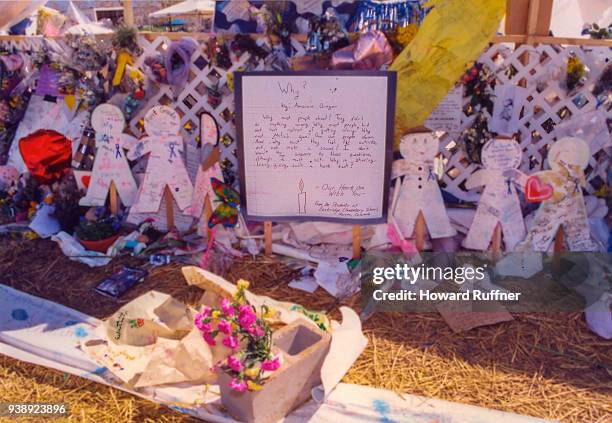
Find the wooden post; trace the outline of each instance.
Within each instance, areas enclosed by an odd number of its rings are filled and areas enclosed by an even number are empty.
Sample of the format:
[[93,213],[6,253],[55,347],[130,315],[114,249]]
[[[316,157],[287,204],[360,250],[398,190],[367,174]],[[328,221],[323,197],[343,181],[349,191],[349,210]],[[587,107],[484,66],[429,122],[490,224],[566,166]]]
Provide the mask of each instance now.
[[549,32],[552,13],[553,0],[507,0],[505,24],[505,33],[508,35],[528,35],[547,36]]
[[116,187],[114,181],[111,181],[109,192],[110,211],[112,215],[118,215],[118,195]]
[[204,223],[207,235],[207,237],[210,237],[211,233],[211,229],[208,227],[208,223],[213,212],[212,204],[208,194],[206,194],[204,202]]
[[415,238],[415,243],[417,251],[421,252],[424,248],[426,228],[424,217],[420,210],[416,219],[414,232]]
[[174,221],[173,196],[170,188],[166,185],[164,192],[166,212],[166,219],[168,231],[174,230]]
[[133,9],[132,0],[123,0],[124,16],[124,23],[128,26],[134,26],[134,14]]
[[496,261],[499,257],[502,245],[502,231],[501,224],[498,222],[495,227],[491,243],[491,248],[493,261]]
[[359,225],[353,225],[352,230],[352,258],[355,259],[359,259],[361,255],[361,226]]
[[264,224],[264,235],[265,255],[267,256],[271,256],[272,254],[272,222],[270,221],[265,221]]
[[565,240],[564,231],[562,226],[560,226],[557,231],[554,242],[554,253],[558,253],[564,251],[565,249]]

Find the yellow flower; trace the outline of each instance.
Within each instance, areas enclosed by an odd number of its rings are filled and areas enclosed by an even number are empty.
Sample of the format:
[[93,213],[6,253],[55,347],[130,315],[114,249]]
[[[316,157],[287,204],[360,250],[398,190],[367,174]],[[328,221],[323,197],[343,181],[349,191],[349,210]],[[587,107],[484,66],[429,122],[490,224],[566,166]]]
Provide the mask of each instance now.
[[234,91],[234,73],[232,72],[227,74],[227,84],[230,90],[233,91]]
[[249,380],[248,382],[247,380],[247,386],[250,391],[259,391],[264,388],[263,387],[262,385],[256,383]]
[[214,310],[211,314],[211,315],[213,319],[217,319],[219,318],[221,314],[219,310]]
[[262,316],[265,319],[270,319],[275,317],[277,313],[275,312],[277,311],[272,308],[267,307],[265,310],[265,311]]
[[259,375],[260,371],[260,369],[258,366],[254,366],[256,367],[249,368],[244,371],[245,375],[250,378],[255,378]]
[[239,279],[237,283],[237,288],[240,289],[244,289],[244,290],[248,289],[250,283],[247,281],[243,279]]

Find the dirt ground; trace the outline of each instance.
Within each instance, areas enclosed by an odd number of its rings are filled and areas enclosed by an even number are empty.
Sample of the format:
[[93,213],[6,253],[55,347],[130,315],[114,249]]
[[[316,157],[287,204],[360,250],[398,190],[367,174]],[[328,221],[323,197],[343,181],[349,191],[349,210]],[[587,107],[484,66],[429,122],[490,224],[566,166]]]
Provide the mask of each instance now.
[[[601,339],[589,331],[581,313],[554,314],[532,313],[514,314],[514,321],[476,329],[455,335],[437,313],[408,314],[377,313],[364,323],[364,331],[369,340],[367,348],[342,381],[355,383],[562,421],[581,423],[612,423],[612,342]],[[123,304],[152,289],[170,294],[191,305],[202,295],[200,290],[186,285],[178,264],[156,268],[143,283],[130,291],[118,302],[93,293],[93,286],[126,264],[138,265],[143,263],[130,257],[114,259],[107,267],[95,268],[71,261],[50,241],[11,241],[2,239],[0,246],[0,282],[37,296],[52,300],[101,319],[110,315]],[[67,402],[71,409],[71,417],[53,421],[90,422],[181,422],[196,421],[166,408],[111,388],[59,372],[0,356],[0,401],[18,401]],[[319,288],[313,295],[289,288],[287,284],[295,272],[276,261],[268,259],[242,259],[234,262],[226,276],[230,280],[243,278],[251,281],[254,292],[286,301],[297,302],[310,309],[329,310],[332,318],[339,319],[338,302]],[[359,298],[355,297],[343,302],[359,310]]]

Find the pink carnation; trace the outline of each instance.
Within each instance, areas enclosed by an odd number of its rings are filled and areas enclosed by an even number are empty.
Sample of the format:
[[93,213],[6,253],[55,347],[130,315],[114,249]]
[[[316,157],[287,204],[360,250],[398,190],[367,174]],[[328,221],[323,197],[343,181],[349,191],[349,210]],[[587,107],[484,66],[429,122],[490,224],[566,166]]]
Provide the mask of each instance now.
[[240,372],[243,368],[243,366],[240,360],[234,356],[229,356],[227,359],[227,364],[230,369],[236,372]]
[[220,332],[221,332],[225,334],[231,334],[232,330],[232,328],[231,323],[225,320],[220,320],[217,326]]
[[233,378],[230,382],[230,387],[236,391],[240,392],[244,392],[247,388],[247,384],[244,380],[240,380],[236,378]]
[[241,305],[239,311],[238,321],[240,325],[243,329],[247,329],[255,323],[257,319],[256,315],[253,310],[251,306],[247,305]]
[[275,359],[270,360],[266,360],[262,362],[262,366],[261,366],[264,371],[273,371],[277,370],[280,366],[280,362],[278,357],[273,358]]
[[255,329],[255,336],[261,338],[265,336],[265,332],[260,326],[256,326]]
[[234,315],[234,309],[232,305],[230,300],[226,298],[225,298],[221,300],[221,309],[224,315],[230,317]]
[[222,343],[227,347],[232,349],[236,349],[238,346],[238,340],[233,336],[227,336],[223,339]]
[[216,344],[216,342],[214,338],[211,334],[210,332],[207,332],[203,333],[203,338],[207,344],[208,344],[211,346],[215,346]]

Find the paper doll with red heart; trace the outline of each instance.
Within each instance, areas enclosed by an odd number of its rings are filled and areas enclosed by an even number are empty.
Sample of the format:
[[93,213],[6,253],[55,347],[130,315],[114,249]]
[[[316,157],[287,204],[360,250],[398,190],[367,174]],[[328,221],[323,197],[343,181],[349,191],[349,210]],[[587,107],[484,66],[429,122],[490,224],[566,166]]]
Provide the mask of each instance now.
[[551,146],[548,155],[549,170],[538,172],[528,178],[525,187],[525,194],[528,202],[541,202],[524,243],[525,248],[531,248],[536,251],[548,251],[559,227],[563,229],[569,251],[593,251],[596,247],[591,240],[587,217],[587,213],[582,191],[586,183],[585,179],[584,170],[587,166],[590,158],[589,145],[580,138],[566,137],[557,141]]

